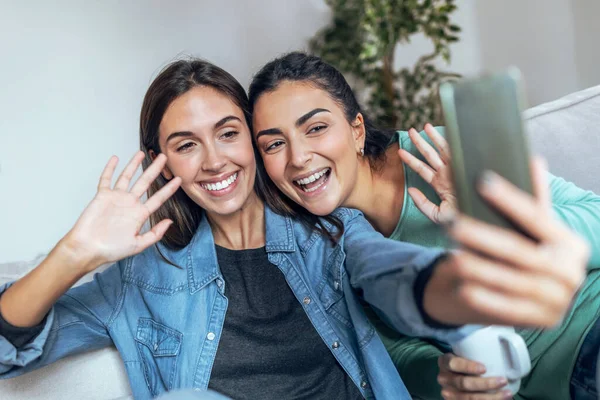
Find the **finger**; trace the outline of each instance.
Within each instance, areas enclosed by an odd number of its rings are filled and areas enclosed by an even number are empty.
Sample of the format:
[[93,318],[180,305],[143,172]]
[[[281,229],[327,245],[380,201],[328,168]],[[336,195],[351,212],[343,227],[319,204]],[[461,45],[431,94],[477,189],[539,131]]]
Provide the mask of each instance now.
[[137,252],[140,252],[160,241],[166,232],[173,222],[172,220],[164,219],[157,224],[149,231],[137,237]]
[[534,157],[531,162],[532,178],[532,182],[534,194],[538,202],[545,212],[550,216],[552,207],[550,186],[549,185],[548,178],[547,163],[542,157]]
[[141,197],[147,191],[150,186],[156,179],[160,174],[164,167],[166,163],[167,157],[161,153],[155,159],[135,183],[132,187],[130,192],[136,196]]
[[445,388],[456,389],[462,392],[483,392],[500,389],[508,383],[505,377],[481,377],[458,374],[440,374],[438,377],[438,383]]
[[534,272],[544,276],[553,276],[571,287],[579,285],[581,277],[573,272],[573,268],[565,268],[565,263],[573,263],[572,257],[577,251],[579,246],[574,243],[570,244],[571,250],[567,255],[569,259],[560,263],[557,254],[547,247],[538,245],[530,239],[516,232],[485,223],[465,216],[456,217],[448,230],[449,236],[464,247],[485,257],[508,263],[513,267],[525,271]]
[[410,153],[403,149],[399,149],[398,153],[404,163],[410,167],[414,171],[426,182],[430,185],[435,175],[435,171],[428,165],[414,156]]
[[129,186],[130,181],[136,171],[139,167],[141,162],[145,156],[143,152],[139,151],[132,158],[119,177],[114,187],[115,190],[120,190],[127,191]]
[[435,223],[439,223],[439,207],[429,200],[419,189],[411,187],[412,188],[408,188],[408,192],[413,201],[419,210],[428,218]]
[[98,190],[105,189],[110,189],[113,175],[117,164],[118,164],[118,157],[112,156],[109,160],[104,169],[101,175],[98,186]]
[[560,280],[547,276],[547,274],[525,273],[516,269],[466,251],[454,252],[453,259],[456,264],[454,270],[456,274],[462,281],[481,286],[507,295],[511,295],[523,298],[528,298],[560,313],[571,300],[573,293],[573,289],[570,285],[566,287]]
[[559,240],[568,229],[546,212],[546,207],[540,207],[538,202],[534,197],[518,188],[497,174],[491,171],[485,171],[482,177],[479,187],[479,191],[486,201],[535,238],[545,241],[554,241]]
[[495,400],[512,399],[512,395],[509,390],[504,391],[500,391],[495,393],[466,393],[450,388],[444,388],[441,393],[443,398],[446,400]]
[[547,268],[547,264],[551,261],[548,257],[542,257],[543,254],[538,247],[537,243],[530,239],[514,231],[486,223],[482,221],[463,215],[459,215],[454,218],[451,225],[447,227],[449,236],[457,242],[467,248],[475,251],[483,255],[498,259],[512,264],[523,265],[524,269],[535,271]]
[[468,321],[463,321],[463,323],[467,323],[491,324],[539,328],[544,327],[548,328],[552,327],[561,320],[563,313],[547,308],[545,303],[541,304],[537,301],[533,301],[527,298],[520,298],[494,291],[484,287],[473,284],[462,284],[456,290],[456,295],[469,311]]
[[152,214],[177,191],[181,184],[181,177],[175,177],[148,199],[145,203],[146,208],[147,208],[149,213]]
[[445,166],[438,152],[412,127],[409,131],[409,136],[411,140],[430,165],[436,170],[438,170]]
[[470,360],[457,356],[452,353],[446,353],[438,358],[438,365],[441,371],[447,371],[464,374],[475,375],[480,375],[485,373],[485,366],[475,361]]
[[445,164],[449,164],[450,160],[451,160],[450,155],[450,151],[448,143],[444,137],[429,123],[427,123],[424,128],[427,135],[431,140],[434,144],[440,157]]

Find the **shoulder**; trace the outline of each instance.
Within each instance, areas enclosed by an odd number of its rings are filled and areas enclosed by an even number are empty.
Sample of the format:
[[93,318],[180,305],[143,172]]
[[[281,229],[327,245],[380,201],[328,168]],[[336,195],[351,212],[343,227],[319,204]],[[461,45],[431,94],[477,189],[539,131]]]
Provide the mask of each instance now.
[[180,250],[172,250],[168,249],[162,245],[158,244],[151,247],[136,255],[122,261],[122,278],[124,282],[155,292],[165,294],[175,292],[182,289],[187,286],[187,267],[190,260],[190,248],[191,244]]

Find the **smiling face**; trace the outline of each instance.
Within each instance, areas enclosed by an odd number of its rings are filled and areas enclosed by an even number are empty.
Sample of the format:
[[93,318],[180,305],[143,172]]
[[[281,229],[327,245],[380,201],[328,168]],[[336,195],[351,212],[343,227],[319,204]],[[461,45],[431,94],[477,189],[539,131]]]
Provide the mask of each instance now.
[[362,116],[358,114],[357,119],[350,124],[344,115],[344,111],[326,92],[307,83],[284,81],[273,91],[262,94],[254,106],[253,122],[255,138],[267,172],[277,187],[287,196],[310,212],[317,215],[327,215],[347,201],[357,182],[360,150],[364,147],[364,127]]
[[239,211],[253,194],[256,166],[251,139],[251,135],[242,110],[224,94],[209,87],[198,86],[193,88],[173,101],[166,110],[159,127],[159,143],[161,150],[168,158],[167,165],[163,173],[167,179],[177,176],[182,178],[182,188],[189,197],[209,214],[229,215]]

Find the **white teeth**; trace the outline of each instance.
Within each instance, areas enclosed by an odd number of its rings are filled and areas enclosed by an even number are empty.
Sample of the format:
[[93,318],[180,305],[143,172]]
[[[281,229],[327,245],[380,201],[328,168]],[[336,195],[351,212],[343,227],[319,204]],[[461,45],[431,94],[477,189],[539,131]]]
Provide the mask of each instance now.
[[322,170],[307,177],[296,181],[299,185],[306,185],[315,181],[321,177],[327,172],[328,168],[326,168]]
[[211,183],[202,183],[201,186],[205,189],[211,191],[221,190],[226,188],[230,186],[233,182],[235,182],[238,176],[238,173],[236,172],[227,179],[222,181],[215,184]]

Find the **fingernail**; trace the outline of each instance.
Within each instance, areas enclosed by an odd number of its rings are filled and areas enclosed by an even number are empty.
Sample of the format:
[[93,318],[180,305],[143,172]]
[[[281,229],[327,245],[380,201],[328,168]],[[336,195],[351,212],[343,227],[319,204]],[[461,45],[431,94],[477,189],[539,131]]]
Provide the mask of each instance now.
[[508,400],[513,399],[513,396],[511,392],[507,390],[503,391],[502,393],[504,397],[504,399]]
[[484,366],[480,365],[479,364],[476,368],[476,373],[478,374],[482,374],[486,372],[484,371],[486,371]]
[[506,385],[508,383],[507,379],[503,377],[500,377],[496,379],[496,383],[499,385]]
[[496,173],[493,172],[488,170],[484,170],[481,174],[479,178],[479,183],[484,187],[488,187],[494,183],[495,183],[497,177]]

